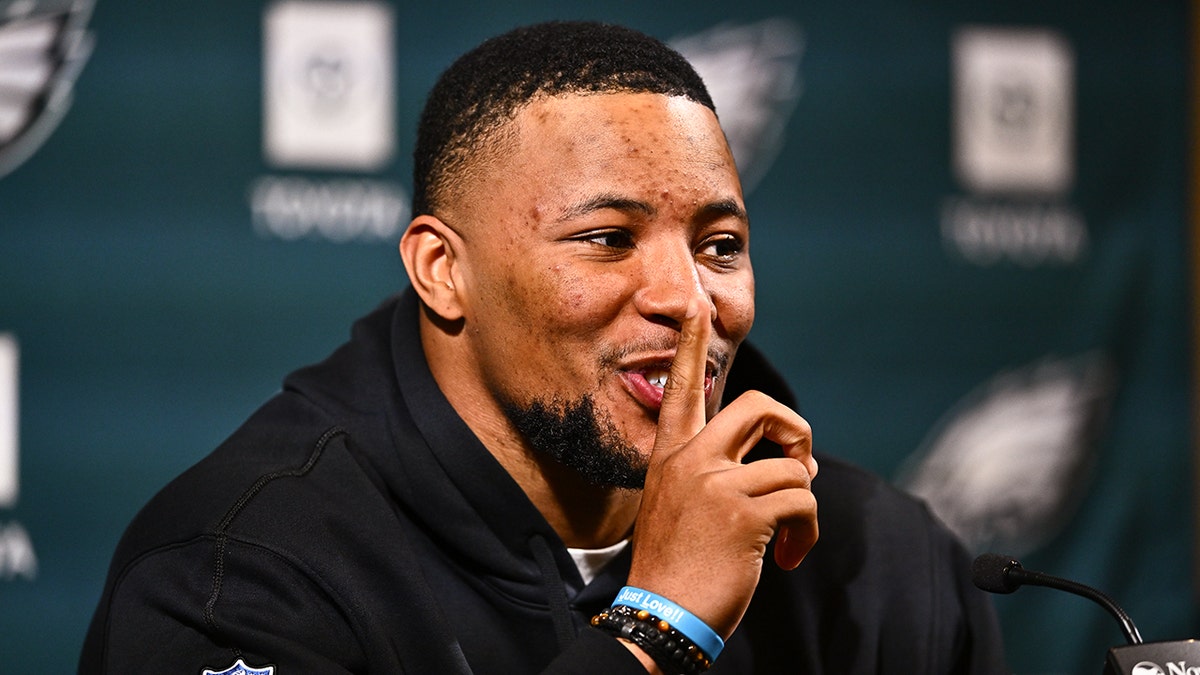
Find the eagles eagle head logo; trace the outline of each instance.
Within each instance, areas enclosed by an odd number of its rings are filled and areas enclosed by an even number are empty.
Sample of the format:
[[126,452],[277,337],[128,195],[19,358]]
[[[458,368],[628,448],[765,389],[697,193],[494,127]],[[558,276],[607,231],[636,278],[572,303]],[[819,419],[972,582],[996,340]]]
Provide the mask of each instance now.
[[0,178],[14,170],[34,153],[54,130],[71,105],[73,84],[92,50],[93,38],[86,28],[95,0],[0,0]]

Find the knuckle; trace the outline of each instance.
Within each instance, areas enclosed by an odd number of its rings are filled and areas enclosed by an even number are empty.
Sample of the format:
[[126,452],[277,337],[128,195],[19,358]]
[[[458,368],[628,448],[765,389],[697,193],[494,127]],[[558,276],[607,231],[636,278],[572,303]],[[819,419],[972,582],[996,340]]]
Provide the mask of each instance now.
[[753,508],[747,499],[744,503],[731,504],[730,508],[724,509],[725,516],[723,520],[727,531],[738,532],[747,532],[762,525],[762,518]]
[[811,438],[812,434],[812,427],[808,420],[798,415],[796,416],[797,424],[797,430],[802,434]]
[[763,392],[755,390],[751,392],[751,400],[755,402],[756,404],[765,406],[780,405],[774,398]]
[[694,476],[696,472],[695,464],[686,451],[687,445],[675,451],[662,457],[658,467],[661,475],[664,479],[674,482],[682,481]]
[[743,393],[737,400],[741,405],[754,408],[761,408],[776,403],[774,399],[768,395],[758,390],[750,390]]
[[663,394],[664,398],[678,398],[684,396],[692,387],[692,383],[691,378],[681,372],[672,371],[663,388]]

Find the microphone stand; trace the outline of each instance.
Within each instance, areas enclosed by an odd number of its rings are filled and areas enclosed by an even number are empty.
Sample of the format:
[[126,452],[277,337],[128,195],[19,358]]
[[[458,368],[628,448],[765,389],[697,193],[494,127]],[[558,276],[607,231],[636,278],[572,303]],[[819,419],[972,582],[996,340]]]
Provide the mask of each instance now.
[[1164,641],[1145,643],[1128,614],[1105,593],[1081,583],[1026,569],[1015,559],[992,553],[986,553],[977,557],[972,567],[973,580],[976,586],[983,590],[995,593],[1012,593],[1022,585],[1035,585],[1072,593],[1089,599],[1105,608],[1119,622],[1128,644],[1109,648],[1106,657],[1104,675],[1200,675],[1200,641],[1192,640]]
[[1020,583],[1058,589],[1092,600],[1106,609],[1119,623],[1129,645],[1142,644],[1143,639],[1129,615],[1106,594],[1096,589],[1081,583],[1039,572],[1025,569],[1018,564],[1007,570],[1008,575]]

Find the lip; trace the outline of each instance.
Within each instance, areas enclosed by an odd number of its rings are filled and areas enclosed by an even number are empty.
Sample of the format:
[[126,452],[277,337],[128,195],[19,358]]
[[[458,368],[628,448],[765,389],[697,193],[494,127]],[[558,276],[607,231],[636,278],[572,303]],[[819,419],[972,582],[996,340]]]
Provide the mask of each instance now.
[[[644,407],[657,413],[662,407],[663,390],[650,383],[645,376],[650,371],[670,371],[672,355],[666,357],[653,358],[625,364],[617,371],[620,379],[632,396]],[[711,399],[716,368],[710,360],[706,365],[704,384],[704,395],[706,403]]]

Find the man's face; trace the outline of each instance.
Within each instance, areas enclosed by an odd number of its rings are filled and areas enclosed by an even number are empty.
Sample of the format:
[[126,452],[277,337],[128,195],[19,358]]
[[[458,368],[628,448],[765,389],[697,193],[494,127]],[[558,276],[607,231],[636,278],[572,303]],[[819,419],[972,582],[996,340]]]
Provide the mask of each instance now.
[[[464,248],[459,257],[467,299],[465,328],[477,374],[493,401],[535,446],[543,443],[529,436],[564,437],[567,448],[575,446],[572,429],[590,419],[601,446],[618,453],[619,446],[643,464],[653,447],[662,392],[689,299],[704,295],[716,309],[709,361],[708,415],[715,414],[733,354],[752,326],[754,311],[754,282],[748,251],[749,230],[735,165],[714,114],[703,106],[679,97],[621,93],[548,97],[520,110],[502,149],[443,216],[462,234]],[[561,426],[540,432],[530,430],[558,416]]]

